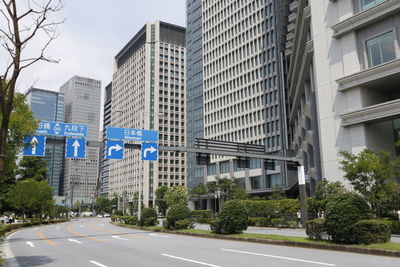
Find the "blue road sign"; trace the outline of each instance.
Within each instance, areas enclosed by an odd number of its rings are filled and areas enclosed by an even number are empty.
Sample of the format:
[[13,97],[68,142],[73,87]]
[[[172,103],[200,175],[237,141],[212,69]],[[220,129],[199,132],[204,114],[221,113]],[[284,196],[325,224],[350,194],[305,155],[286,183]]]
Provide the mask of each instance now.
[[123,140],[128,141],[149,142],[158,142],[158,131],[149,130],[137,129],[116,128],[114,127],[106,127],[106,138],[109,139]]
[[87,125],[73,124],[68,123],[52,122],[43,121],[39,123],[39,127],[36,131],[37,134],[44,135],[64,136],[67,137],[79,137],[83,138],[87,136]]
[[142,143],[141,150],[141,160],[153,161],[157,161],[158,159],[158,144],[156,143]]
[[41,156],[41,157],[45,156],[46,137],[44,136],[29,136],[24,139],[24,143],[25,145],[23,149],[23,156]]
[[105,158],[108,159],[118,159],[122,160],[124,157],[124,143],[123,141],[107,140],[106,139],[105,152]]
[[71,138],[67,138],[66,141],[66,148],[65,157],[68,158],[81,159],[85,159],[86,157],[86,139],[79,139]]

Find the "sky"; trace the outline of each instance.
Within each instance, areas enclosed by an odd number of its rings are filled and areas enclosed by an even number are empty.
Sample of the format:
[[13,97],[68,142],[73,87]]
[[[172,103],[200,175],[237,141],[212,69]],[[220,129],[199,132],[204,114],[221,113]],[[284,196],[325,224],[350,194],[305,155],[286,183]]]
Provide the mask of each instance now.
[[[67,18],[65,23],[59,26],[60,36],[52,43],[47,52],[50,57],[61,60],[58,64],[44,62],[36,63],[22,72],[17,85],[17,91],[24,92],[32,86],[39,88],[56,91],[74,75],[78,75],[95,79],[102,80],[102,89],[112,80],[113,66],[113,58],[146,22],[160,20],[179,25],[185,26],[185,0],[65,0],[65,7],[57,15],[55,19]],[[31,53],[40,47],[40,42],[33,42],[26,53]]]

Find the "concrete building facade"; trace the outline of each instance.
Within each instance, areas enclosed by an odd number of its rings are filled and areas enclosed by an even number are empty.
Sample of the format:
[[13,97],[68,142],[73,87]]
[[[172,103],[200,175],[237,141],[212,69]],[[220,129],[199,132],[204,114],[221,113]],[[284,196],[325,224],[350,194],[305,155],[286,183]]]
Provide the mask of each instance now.
[[[65,122],[69,123],[84,124],[88,126],[87,141],[99,141],[99,133],[101,98],[101,81],[85,77],[75,76],[61,86],[60,90],[65,96]],[[95,197],[98,180],[99,162],[99,148],[86,147],[86,159],[65,159],[64,184],[64,193],[67,203],[73,204],[78,201],[84,201],[84,203],[91,203]]]
[[292,12],[288,19],[292,22],[288,27],[291,43],[288,43],[287,57],[290,61],[288,77],[289,81],[291,104],[290,114],[291,136],[292,147],[298,155],[305,159],[307,176],[308,181],[312,184],[323,178],[332,181],[342,181],[343,174],[340,168],[340,151],[358,153],[365,148],[390,151],[393,155],[398,154],[395,144],[398,138],[400,111],[400,95],[397,89],[400,78],[400,3],[396,0],[308,0],[292,1],[290,7]]
[[[114,58],[114,69],[112,85],[112,103],[111,122],[114,127],[137,129],[149,129],[159,131],[159,145],[172,146],[185,146],[185,134],[186,115],[185,108],[186,88],[185,59],[186,55],[185,42],[186,29],[182,27],[163,22],[157,21],[145,25]],[[124,161],[109,160],[109,195],[115,194],[126,197],[123,201],[135,202],[135,192],[142,190],[143,201],[146,206],[153,206],[155,198],[155,190],[160,186],[186,185],[186,164],[185,155],[172,152],[159,152],[158,162],[141,161],[139,150],[125,150]]]
[[[35,118],[42,121],[59,122],[64,122],[64,95],[63,93],[35,88],[30,88],[26,93],[27,102],[31,109]],[[47,174],[46,174],[49,184],[52,188],[55,196],[63,196],[63,174],[64,146],[46,144],[45,159],[47,163]]]

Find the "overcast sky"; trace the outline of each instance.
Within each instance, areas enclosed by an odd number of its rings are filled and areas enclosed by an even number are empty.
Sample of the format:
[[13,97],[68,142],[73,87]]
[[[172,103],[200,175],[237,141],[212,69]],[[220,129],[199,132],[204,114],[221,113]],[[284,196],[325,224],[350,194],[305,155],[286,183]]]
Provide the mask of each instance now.
[[61,35],[52,44],[48,51],[50,56],[61,60],[59,64],[38,63],[23,72],[18,83],[18,91],[24,92],[33,85],[37,88],[58,91],[60,86],[75,74],[101,80],[103,89],[112,79],[113,58],[146,22],[160,20],[179,25],[185,26],[185,0],[65,0],[66,6],[58,15],[67,19],[65,23],[60,26]]

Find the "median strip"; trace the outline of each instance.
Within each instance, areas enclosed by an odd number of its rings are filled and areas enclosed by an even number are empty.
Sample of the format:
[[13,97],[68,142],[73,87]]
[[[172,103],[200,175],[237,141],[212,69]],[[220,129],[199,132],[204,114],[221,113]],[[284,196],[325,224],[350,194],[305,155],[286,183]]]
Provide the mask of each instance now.
[[257,253],[253,252],[243,251],[228,249],[220,249],[223,251],[233,252],[238,253],[252,255],[267,257],[280,259],[294,261],[300,262],[309,263],[320,265],[331,266],[337,266],[334,264],[327,263],[312,261],[306,260],[293,258],[280,256],[265,254]]

